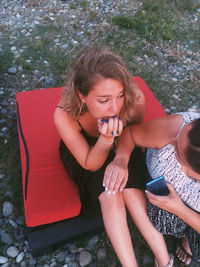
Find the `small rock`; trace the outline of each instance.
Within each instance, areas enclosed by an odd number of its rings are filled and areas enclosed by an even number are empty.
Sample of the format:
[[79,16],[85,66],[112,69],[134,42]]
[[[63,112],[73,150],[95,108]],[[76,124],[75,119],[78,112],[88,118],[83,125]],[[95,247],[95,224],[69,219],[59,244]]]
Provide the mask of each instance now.
[[5,217],[10,216],[13,212],[14,209],[13,204],[7,201],[5,203],[4,201],[3,208],[3,213]]
[[16,262],[19,263],[23,260],[24,256],[24,252],[23,251],[17,255]]
[[75,244],[71,244],[69,248],[70,252],[72,253],[76,253],[77,252],[77,248]]
[[14,227],[16,229],[17,228],[17,224],[12,220],[9,220],[10,225]]
[[20,265],[22,267],[26,267],[27,266],[25,261],[22,261]]
[[3,256],[0,256],[0,264],[3,264],[7,262],[8,260],[9,259]]
[[15,246],[11,246],[6,250],[8,251],[6,251],[8,256],[14,258],[18,255],[19,252],[18,248],[15,247]]
[[99,248],[97,252],[97,256],[98,260],[104,260],[106,257],[106,250],[103,248]]
[[82,251],[80,254],[79,260],[80,264],[80,266],[85,266],[89,264],[91,262],[92,258],[91,254],[90,253],[86,251]]
[[16,47],[11,47],[11,51],[16,51]]
[[23,67],[21,66],[19,66],[18,69],[18,71],[21,71],[19,72],[23,71]]
[[175,95],[173,95],[173,98],[177,100],[180,100],[179,96]]
[[75,258],[75,254],[69,254],[71,255],[67,255],[65,258],[65,263],[67,264],[74,260]]
[[4,174],[0,174],[0,179],[2,179],[6,176]]
[[2,243],[10,245],[13,243],[13,238],[8,234],[4,231],[1,232],[1,237]]
[[31,257],[30,256],[29,263],[31,265],[35,265],[37,262],[35,258]]
[[11,74],[16,74],[17,72],[17,68],[16,67],[12,67],[8,69],[8,73]]
[[97,244],[99,240],[98,236],[95,236],[93,237],[89,240],[88,245],[89,247],[93,247]]
[[6,127],[4,127],[0,130],[4,133],[9,129]]
[[169,108],[166,108],[165,111],[167,114],[171,114],[169,113],[171,112]]
[[79,267],[79,265],[75,262],[71,262],[66,266],[71,267]]
[[51,267],[56,267],[57,266],[57,262],[55,261],[51,263],[50,266]]

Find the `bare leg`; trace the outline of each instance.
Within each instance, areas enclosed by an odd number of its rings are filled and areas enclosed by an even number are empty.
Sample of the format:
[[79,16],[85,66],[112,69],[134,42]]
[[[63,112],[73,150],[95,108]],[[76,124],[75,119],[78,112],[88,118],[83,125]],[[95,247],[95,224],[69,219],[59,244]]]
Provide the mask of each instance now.
[[126,218],[126,211],[123,197],[122,193],[117,193],[114,195],[109,195],[104,191],[99,197],[103,218],[104,224],[106,231],[119,260],[123,267],[138,267],[133,248],[130,234]]
[[160,266],[165,266],[169,263],[170,258],[163,235],[157,231],[149,219],[146,209],[146,198],[145,194],[142,190],[131,188],[129,189],[124,189],[123,192],[124,200],[131,216],[134,222],[145,239],[149,245],[152,251]]

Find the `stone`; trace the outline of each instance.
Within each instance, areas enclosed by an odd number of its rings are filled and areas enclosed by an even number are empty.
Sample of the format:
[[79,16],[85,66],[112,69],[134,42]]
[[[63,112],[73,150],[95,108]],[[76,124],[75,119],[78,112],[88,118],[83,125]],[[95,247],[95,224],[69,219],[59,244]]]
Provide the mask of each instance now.
[[6,217],[10,216],[13,212],[14,208],[12,203],[7,201],[5,203],[4,201],[3,208],[3,213],[5,217]]
[[15,246],[11,246],[7,248],[9,249],[6,250],[8,256],[12,258],[14,258],[18,255],[19,251],[18,248],[15,247]]
[[88,243],[88,246],[93,248],[98,242],[99,240],[98,236],[95,236],[91,238]]
[[0,264],[3,264],[7,262],[8,260],[8,258],[3,256],[0,256]]
[[0,174],[0,179],[2,179],[6,176],[4,174]]
[[74,262],[71,262],[66,266],[71,267],[79,267],[78,262],[77,264],[74,260]]
[[16,229],[17,228],[17,224],[12,220],[9,220],[10,225],[14,227]]
[[8,73],[11,74],[16,74],[17,72],[17,68],[16,67],[12,67],[8,69]]
[[16,262],[19,263],[23,260],[24,256],[24,252],[23,251],[21,252],[17,255]]
[[57,262],[55,261],[53,261],[50,265],[50,267],[56,267],[57,266]]
[[27,265],[25,261],[22,261],[20,265],[22,267],[26,267]]
[[68,263],[74,260],[75,258],[75,254],[70,254],[69,256],[68,254],[65,258],[65,263]]
[[105,260],[106,258],[106,250],[103,248],[99,248],[97,251],[97,256],[98,260]]
[[3,230],[1,233],[1,237],[2,243],[10,245],[13,243],[13,238],[7,233]]
[[82,251],[80,254],[79,258],[79,262],[81,267],[84,266],[88,265],[92,260],[92,255],[87,251]]

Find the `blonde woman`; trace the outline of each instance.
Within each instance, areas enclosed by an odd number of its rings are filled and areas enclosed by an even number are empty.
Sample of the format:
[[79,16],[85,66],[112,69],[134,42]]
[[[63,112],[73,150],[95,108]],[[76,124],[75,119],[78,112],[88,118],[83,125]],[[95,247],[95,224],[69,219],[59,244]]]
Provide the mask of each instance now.
[[127,125],[141,123],[144,117],[145,103],[144,95],[136,86],[133,81],[132,76],[120,57],[105,48],[85,47],[77,56],[68,77],[66,86],[54,114],[55,124],[61,137],[60,150],[62,159],[67,170],[79,188],[80,196],[82,204],[82,213],[91,215],[101,209],[103,219],[106,230],[115,251],[123,267],[133,267],[138,266],[134,252],[126,218],[126,211],[123,193],[124,189],[128,190],[134,187],[144,189],[144,182],[146,175],[146,168],[142,152],[137,148],[131,155],[129,167],[129,175],[118,180],[116,189],[111,192],[103,182],[104,173],[106,166],[115,158],[116,144],[116,139]]

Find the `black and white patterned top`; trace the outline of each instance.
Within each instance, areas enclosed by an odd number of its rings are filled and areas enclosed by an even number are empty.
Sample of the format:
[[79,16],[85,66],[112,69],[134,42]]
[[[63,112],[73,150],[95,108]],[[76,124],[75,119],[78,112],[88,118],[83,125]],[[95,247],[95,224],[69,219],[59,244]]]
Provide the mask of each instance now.
[[[177,192],[181,198],[185,203],[196,211],[200,212],[200,182],[190,178],[183,171],[181,165],[177,160],[175,154],[174,145],[169,144],[161,149],[148,149],[146,156],[146,161],[150,175],[154,179],[162,175],[164,176],[166,181],[172,184]],[[196,119],[200,118],[200,114],[193,112],[185,112],[181,113],[176,113],[182,115],[184,121],[179,132],[178,136],[185,125],[195,120]]]

